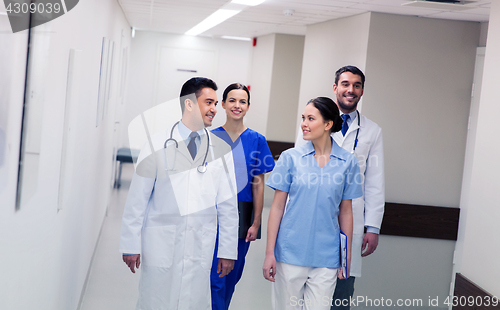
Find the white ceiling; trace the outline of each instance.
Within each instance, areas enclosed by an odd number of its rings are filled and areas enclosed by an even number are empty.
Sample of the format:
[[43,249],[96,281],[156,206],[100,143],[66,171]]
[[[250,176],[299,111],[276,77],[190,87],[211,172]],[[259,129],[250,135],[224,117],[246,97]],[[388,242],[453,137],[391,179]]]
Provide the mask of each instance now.
[[[267,0],[260,5],[253,7],[248,7],[238,14],[200,35],[213,37],[228,36],[251,37],[274,33],[297,34],[301,35],[305,34],[307,25],[364,13],[369,11],[434,18],[483,22],[488,22],[491,0],[467,0],[465,4],[449,5],[445,8],[434,8],[403,5],[414,0]],[[177,34],[182,34],[222,7],[229,4],[231,0],[118,0],[125,13],[130,24],[137,29],[144,30],[158,31]],[[292,16],[285,16],[284,12],[287,8],[295,11]],[[453,10],[459,7],[463,10]]]

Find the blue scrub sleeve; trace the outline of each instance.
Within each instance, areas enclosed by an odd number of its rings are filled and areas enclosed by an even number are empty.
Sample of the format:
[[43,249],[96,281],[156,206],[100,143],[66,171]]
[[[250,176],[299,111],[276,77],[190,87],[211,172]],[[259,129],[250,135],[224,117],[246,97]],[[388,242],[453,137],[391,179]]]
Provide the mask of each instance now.
[[280,156],[275,166],[266,183],[266,185],[276,190],[280,190],[288,193],[289,192],[293,177],[291,172],[293,165],[292,159],[290,155],[285,150]]
[[353,156],[349,162],[349,169],[345,179],[343,195],[342,200],[347,200],[362,197],[363,194],[362,189],[362,182],[358,162]]
[[258,139],[257,150],[252,152],[251,155],[255,160],[255,165],[251,167],[251,175],[254,176],[262,174],[273,170],[275,166],[275,162],[266,140],[264,136],[259,135]]

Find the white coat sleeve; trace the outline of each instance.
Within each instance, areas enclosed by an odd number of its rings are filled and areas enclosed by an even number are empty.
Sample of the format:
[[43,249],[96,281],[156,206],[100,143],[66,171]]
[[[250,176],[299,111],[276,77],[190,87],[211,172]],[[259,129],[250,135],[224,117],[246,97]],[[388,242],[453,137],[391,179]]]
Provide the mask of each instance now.
[[236,260],[237,258],[238,233],[239,217],[238,212],[235,173],[232,153],[228,152],[224,157],[225,163],[224,174],[219,185],[217,195],[217,212],[219,228],[219,241],[217,257]]
[[378,132],[375,136],[375,140],[369,152],[366,163],[365,179],[364,184],[364,194],[365,206],[364,210],[365,226],[372,226],[380,229],[384,212],[385,200],[384,164],[383,143],[382,132],[380,128],[378,128]]
[[134,173],[127,197],[122,220],[119,251],[122,253],[133,254],[141,254],[141,234],[145,216],[149,201],[151,197],[156,179],[152,177],[145,177]]

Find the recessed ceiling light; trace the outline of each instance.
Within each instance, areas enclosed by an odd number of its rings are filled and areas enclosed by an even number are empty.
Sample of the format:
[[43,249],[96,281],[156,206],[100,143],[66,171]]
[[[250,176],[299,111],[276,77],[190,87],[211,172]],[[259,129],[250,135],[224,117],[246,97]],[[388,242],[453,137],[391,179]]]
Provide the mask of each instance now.
[[466,4],[475,3],[471,1],[463,1],[459,3],[450,3],[434,1],[427,1],[417,0],[415,1],[414,1],[402,4],[402,6],[409,6],[423,8],[436,9],[450,11],[459,11],[472,9],[477,7],[475,6],[466,5]]
[[230,3],[245,5],[250,6],[254,6],[262,4],[266,0],[232,0],[232,2]]
[[251,41],[251,38],[245,37],[228,36],[221,36],[222,39],[241,40],[239,41]]
[[226,20],[239,13],[242,10],[236,10],[220,9],[209,16],[201,22],[186,32],[185,34],[195,36],[204,32],[225,21]]

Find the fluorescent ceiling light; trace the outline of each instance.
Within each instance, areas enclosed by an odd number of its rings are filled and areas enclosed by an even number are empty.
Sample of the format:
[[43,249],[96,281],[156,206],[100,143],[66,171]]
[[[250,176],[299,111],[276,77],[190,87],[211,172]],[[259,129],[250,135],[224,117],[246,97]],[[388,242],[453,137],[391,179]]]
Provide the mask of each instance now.
[[262,4],[266,0],[232,0],[231,3],[238,4],[240,4],[250,6],[254,6]]
[[423,8],[443,10],[450,11],[461,11],[476,8],[476,6],[472,6],[466,5],[464,4],[474,3],[470,1],[466,1],[458,3],[449,3],[441,2],[427,1],[417,0],[415,1],[414,1],[402,4],[402,6],[409,6]]
[[251,41],[251,38],[246,37],[242,37],[228,36],[221,36],[222,39],[241,40],[239,41]]
[[235,15],[239,13],[242,10],[236,10],[220,9],[209,16],[201,22],[189,30],[184,34],[191,35],[195,36],[204,32],[221,23]]

